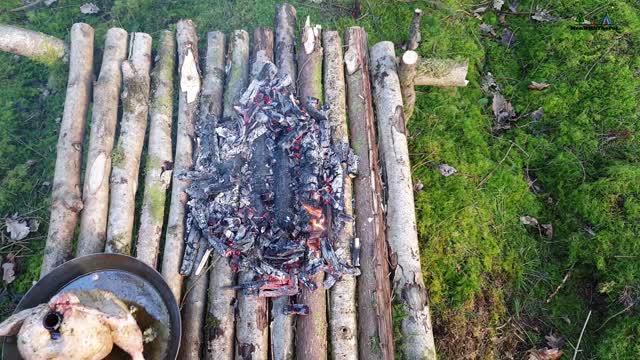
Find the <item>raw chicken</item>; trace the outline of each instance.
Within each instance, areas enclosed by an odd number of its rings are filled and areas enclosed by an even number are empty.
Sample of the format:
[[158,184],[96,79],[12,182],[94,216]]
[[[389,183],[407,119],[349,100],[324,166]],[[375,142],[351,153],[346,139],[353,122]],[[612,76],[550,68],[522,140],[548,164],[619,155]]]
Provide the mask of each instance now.
[[8,336],[17,334],[18,349],[23,359],[28,360],[99,360],[108,356],[115,344],[130,355],[133,360],[143,360],[143,339],[141,331],[126,305],[111,292],[100,290],[87,291],[73,290],[55,296],[46,304],[42,304],[30,309],[24,310],[10,317],[0,324],[0,336]]

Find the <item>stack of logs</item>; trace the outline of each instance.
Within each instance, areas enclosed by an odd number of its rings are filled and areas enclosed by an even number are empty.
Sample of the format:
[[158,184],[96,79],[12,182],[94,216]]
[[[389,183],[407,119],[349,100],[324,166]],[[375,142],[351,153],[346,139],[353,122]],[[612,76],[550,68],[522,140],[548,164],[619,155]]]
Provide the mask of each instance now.
[[[405,121],[412,115],[415,98],[414,85],[466,86],[466,63],[419,61],[417,53],[421,12],[416,9],[410,39],[398,67],[393,44],[385,40],[369,48],[365,30],[353,26],[344,33],[344,45],[338,31],[324,31],[307,20],[296,43],[296,9],[287,3],[276,7],[275,29],[256,28],[251,47],[249,34],[241,29],[228,35],[215,31],[207,34],[204,64],[200,63],[195,25],[189,20],[178,21],[176,34],[169,31],[160,32],[153,68],[151,35],[114,28],[107,31],[101,69],[95,84],[93,66],[93,29],[85,23],[72,26],[69,46],[50,36],[0,24],[0,49],[37,59],[46,55],[69,56],[69,79],[57,150],[50,223],[42,270],[42,276],[72,257],[74,233],[80,217],[80,227],[75,257],[105,251],[136,256],[150,266],[158,267],[183,308],[183,333],[180,357],[186,359],[327,359],[391,359],[400,351],[406,359],[436,359],[426,288],[422,276]],[[190,181],[178,176],[193,167],[193,154],[198,151],[196,124],[232,115],[241,94],[266,61],[272,61],[293,79],[298,98],[317,97],[329,106],[333,141],[349,142],[360,159],[359,176],[347,184],[345,212],[356,219],[334,236],[336,249],[347,259],[351,259],[351,243],[360,244],[359,265],[363,274],[357,279],[346,277],[327,292],[303,290],[296,301],[310,306],[310,315],[294,317],[281,312],[287,298],[274,299],[269,308],[267,299],[236,293],[232,286],[251,275],[242,272],[237,280],[226,259],[213,252],[206,270],[183,281],[179,268],[184,246],[186,193]],[[135,200],[147,126],[149,132],[144,173],[144,196],[140,215],[135,215]],[[177,53],[179,80],[178,120],[174,156],[172,150],[173,87]],[[85,122],[93,91],[93,106],[84,182],[80,182]],[[392,298],[406,315],[401,322],[402,348],[393,341]],[[165,209],[167,192],[171,186],[169,210]],[[162,264],[157,263],[164,234]],[[118,127],[118,105],[122,103],[122,114]],[[134,237],[134,221],[139,221],[138,234]]]

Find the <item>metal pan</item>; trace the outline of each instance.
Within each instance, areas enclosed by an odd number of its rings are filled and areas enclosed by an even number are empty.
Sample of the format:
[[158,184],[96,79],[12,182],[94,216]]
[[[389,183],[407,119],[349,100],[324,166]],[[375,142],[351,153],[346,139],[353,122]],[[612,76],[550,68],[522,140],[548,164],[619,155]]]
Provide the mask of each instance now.
[[[157,339],[145,345],[144,354],[146,360],[175,360],[178,354],[182,331],[179,307],[171,291],[159,273],[139,260],[128,256],[115,254],[94,254],[71,260],[56,268],[35,284],[22,299],[16,308],[16,312],[48,302],[53,296],[63,291],[74,289],[83,290],[100,289],[110,291],[126,303],[136,306],[143,314],[138,316],[138,321],[142,331],[151,326],[158,334]],[[8,360],[22,360],[17,349],[16,336],[5,338],[2,354],[2,358]],[[128,359],[127,355],[114,346],[114,350],[106,359]]]

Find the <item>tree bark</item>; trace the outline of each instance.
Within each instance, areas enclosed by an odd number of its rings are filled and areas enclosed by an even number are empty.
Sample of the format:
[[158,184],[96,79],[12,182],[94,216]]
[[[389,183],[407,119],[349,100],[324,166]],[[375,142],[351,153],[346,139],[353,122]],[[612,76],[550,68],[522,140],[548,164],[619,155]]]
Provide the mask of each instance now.
[[419,59],[418,53],[412,50],[408,50],[402,55],[399,67],[398,75],[399,77],[404,108],[404,116],[406,123],[408,123],[414,111],[416,98],[414,81],[416,73],[417,64]]
[[133,225],[134,221],[135,201],[141,157],[147,124],[150,78],[149,74],[151,63],[151,37],[144,33],[132,33],[130,57],[122,63],[123,87],[122,98],[123,110],[118,141],[112,156],[112,170],[110,184],[110,200],[107,233],[106,252],[126,254],[131,255]]
[[171,132],[173,109],[173,78],[176,54],[175,36],[173,32],[167,30],[160,33],[157,59],[152,74],[152,88],[149,115],[150,123],[144,192],[136,252],[137,258],[156,269],[164,220],[166,197],[171,181],[173,165]]
[[431,324],[427,293],[422,276],[416,222],[412,180],[400,85],[396,69],[396,64],[393,42],[383,41],[373,46],[370,51],[372,64],[373,91],[377,117],[379,140],[387,194],[387,237],[391,251],[390,257],[394,272],[393,280],[395,297],[408,316],[402,320],[401,328],[404,357],[408,359],[435,359],[436,355]]
[[[204,79],[200,99],[200,108],[198,118],[199,126],[204,126],[212,120],[214,129],[222,111],[222,102],[224,86],[224,77],[226,44],[224,32],[208,32],[207,37],[207,47]],[[205,329],[204,322],[207,301],[208,273],[200,274],[196,268],[188,278],[186,289],[192,289],[185,298],[183,320],[183,340],[180,351],[182,359],[202,359],[202,345],[205,341],[204,336]],[[209,256],[208,245],[203,243],[199,246],[197,259],[201,259],[205,267]],[[217,288],[211,287],[211,292],[220,290]],[[201,238],[201,242],[206,242],[205,238]]]
[[[297,74],[295,43],[296,15],[296,9],[289,4],[276,5],[276,15],[274,20],[275,28],[275,63],[281,73],[291,76],[293,86],[291,88],[295,93]],[[294,358],[294,317],[283,313],[284,306],[290,302],[289,297],[280,297],[272,299],[270,332],[271,342],[271,356],[273,360],[289,360]],[[292,205],[292,194],[287,190],[291,179],[290,169],[288,165],[288,155],[284,149],[278,147],[274,156],[276,160],[274,168],[274,179],[277,196],[275,200],[275,208],[277,213],[285,215],[278,218],[282,227],[286,228],[287,211]]]
[[63,60],[66,50],[65,43],[61,40],[55,37],[38,32],[10,25],[0,24],[0,50],[27,57],[35,61],[51,65]]
[[409,30],[409,37],[405,49],[408,50],[416,50],[421,42],[421,33],[420,29],[423,12],[421,9],[415,9],[412,20]]
[[93,90],[94,99],[92,113],[92,121],[83,190],[83,198],[84,206],[81,215],[80,228],[76,256],[81,256],[103,252],[105,247],[109,201],[109,180],[111,172],[111,159],[118,117],[119,98],[122,82],[121,66],[127,55],[127,32],[119,28],[113,28],[108,30],[105,41],[105,47],[100,74]]
[[[332,287],[329,293],[329,328],[332,359],[358,359],[356,307],[356,279],[351,276],[345,276]],[[323,33],[324,65],[323,73],[324,77],[325,103],[330,107],[329,120],[332,131],[332,141],[334,145],[349,144],[349,139],[346,110],[345,79],[343,61],[342,41],[337,31],[326,31]],[[351,264],[351,247],[354,235],[354,231],[352,222],[346,222],[340,232],[332,235],[335,242],[334,249],[344,263]],[[349,216],[353,216],[352,195],[352,182],[350,176],[344,176],[344,213]]]
[[[209,299],[210,306],[207,320],[208,334],[207,359],[233,359],[235,354],[234,341],[234,329],[236,297],[235,290],[228,288],[235,284],[235,275],[232,271],[227,258],[214,253],[211,271]],[[229,50],[227,58],[227,70],[222,117],[222,121],[233,121],[230,119],[236,115],[233,107],[237,102],[248,84],[249,70],[249,34],[243,30],[236,30],[231,35],[229,41]]]
[[[327,359],[327,331],[326,308],[326,296],[323,285],[324,273],[320,272],[310,278],[317,286],[317,290],[312,291],[303,286],[298,296],[298,302],[309,306],[310,315],[297,318],[296,354],[298,359]],[[301,44],[298,59],[299,68],[298,87],[298,93],[303,104],[308,103],[308,97],[313,97],[322,100],[323,96],[322,83],[322,68],[323,50],[321,42],[321,29],[319,25],[312,26],[308,17],[301,34]]]
[[296,45],[295,34],[297,27],[296,9],[288,3],[276,5],[276,11],[274,23],[275,25],[275,62],[278,67],[280,72],[291,75],[292,84],[296,84],[297,79],[296,54],[295,43]]
[[[264,360],[268,359],[268,310],[266,298],[239,292],[238,297],[238,310],[236,322],[236,359]],[[255,80],[265,64],[273,61],[273,44],[274,40],[273,31],[268,28],[257,28],[254,32],[251,72],[251,80]],[[250,168],[260,167],[264,169],[264,164],[270,156],[266,143],[266,133],[254,140],[254,153],[249,164]],[[239,283],[254,281],[255,272],[244,270],[239,274]],[[261,198],[257,196],[252,198],[252,202],[260,202],[260,204],[251,204],[252,208],[259,209],[264,209]],[[264,178],[260,176],[259,182],[264,182]],[[254,174],[260,174],[257,170]]]
[[468,60],[460,61],[437,59],[424,59],[418,64],[414,81],[416,86],[454,87],[465,87],[468,83],[466,77],[468,70]]
[[180,88],[179,95],[176,146],[173,168],[172,188],[162,265],[162,274],[178,302],[180,301],[183,281],[183,277],[179,272],[183,254],[185,229],[187,194],[185,190],[190,185],[191,181],[186,179],[182,179],[179,175],[193,168],[193,142],[195,138],[195,119],[197,114],[198,104],[197,100],[201,85],[198,64],[198,40],[195,26],[191,20],[182,20],[177,23],[177,30],[176,34],[178,53],[178,72],[180,76]]
[[361,274],[358,280],[358,341],[361,359],[394,359],[393,327],[391,316],[391,293],[389,277],[387,246],[384,228],[384,217],[382,203],[382,192],[376,136],[369,71],[369,60],[367,48],[367,34],[360,26],[347,29],[345,37],[348,46],[345,56],[346,80],[348,94],[349,127],[351,138],[351,143],[359,160],[358,176],[354,179],[356,232],[361,246],[360,266]]
[[51,213],[47,238],[41,271],[41,278],[54,268],[67,260],[72,254],[72,243],[79,213],[82,209],[80,176],[82,161],[82,147],[87,111],[90,100],[93,80],[93,51],[94,29],[87,24],[77,23],[71,27],[71,44],[69,66],[69,75],[64,110],[60,128],[53,183]]

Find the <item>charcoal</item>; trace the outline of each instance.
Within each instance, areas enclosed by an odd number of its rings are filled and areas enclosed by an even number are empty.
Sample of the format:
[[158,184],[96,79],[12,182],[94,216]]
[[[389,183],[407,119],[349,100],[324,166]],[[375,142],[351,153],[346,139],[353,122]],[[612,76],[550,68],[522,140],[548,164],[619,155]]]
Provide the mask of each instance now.
[[[344,212],[345,178],[356,174],[358,160],[348,143],[332,142],[332,130],[328,117],[330,109],[321,105],[318,99],[308,98],[303,108],[293,94],[291,78],[278,72],[274,64],[267,63],[241,96],[236,105],[234,115],[219,119],[201,115],[197,121],[193,169],[177,176],[193,181],[187,190],[188,202],[187,232],[181,274],[188,275],[203,261],[201,247],[212,250],[227,258],[232,269],[253,271],[255,277],[250,281],[238,284],[233,288],[246,294],[267,297],[290,296],[297,294],[301,285],[313,291],[319,286],[311,279],[319,272],[326,272],[326,277],[322,287],[328,289],[345,276],[359,276],[357,248],[353,250],[352,265],[344,263],[334,250],[334,235],[346,224],[355,220]],[[283,309],[286,314],[307,315],[309,310],[305,304],[292,304]]]

